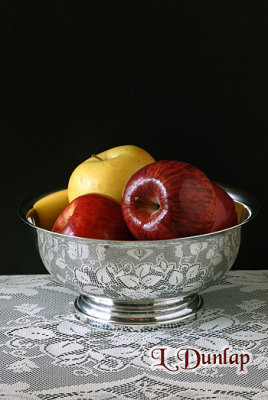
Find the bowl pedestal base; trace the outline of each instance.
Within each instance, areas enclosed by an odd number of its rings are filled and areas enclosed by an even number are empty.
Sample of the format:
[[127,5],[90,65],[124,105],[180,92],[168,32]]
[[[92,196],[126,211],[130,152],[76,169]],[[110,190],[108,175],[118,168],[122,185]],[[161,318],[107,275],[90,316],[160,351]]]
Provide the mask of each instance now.
[[193,294],[188,296],[177,298],[153,300],[114,300],[106,298],[81,295],[76,298],[74,305],[76,317],[80,320],[94,326],[106,329],[127,330],[125,331],[142,330],[147,331],[162,328],[170,328],[196,320],[202,312],[203,304],[203,300],[201,296],[197,294]]

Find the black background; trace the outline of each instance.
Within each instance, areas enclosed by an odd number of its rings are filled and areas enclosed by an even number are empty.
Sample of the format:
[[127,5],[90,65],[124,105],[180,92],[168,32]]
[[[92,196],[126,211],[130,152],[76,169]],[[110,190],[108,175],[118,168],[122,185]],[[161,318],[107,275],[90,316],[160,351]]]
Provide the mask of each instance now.
[[135,144],[147,150],[157,159],[179,159],[192,163],[204,171],[211,179],[238,186],[252,193],[260,202],[261,210],[257,217],[243,228],[242,243],[234,268],[245,269],[263,269],[268,267],[266,258],[267,238],[267,100],[268,78],[267,58],[268,48],[267,35],[268,3],[264,1],[245,3],[174,1],[95,1],[73,2],[70,6],[66,1],[42,2],[23,2],[1,1],[1,115],[1,274],[46,272],[25,226],[15,213],[19,202],[28,195],[65,186],[73,169],[92,154],[123,144]]

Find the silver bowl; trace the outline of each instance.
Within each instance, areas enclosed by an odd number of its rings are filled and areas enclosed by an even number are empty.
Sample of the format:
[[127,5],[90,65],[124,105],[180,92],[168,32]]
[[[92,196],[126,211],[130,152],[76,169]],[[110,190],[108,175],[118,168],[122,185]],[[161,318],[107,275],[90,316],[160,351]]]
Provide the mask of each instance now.
[[133,330],[137,329],[148,330],[165,327],[172,327],[195,320],[202,313],[203,301],[200,292],[214,284],[225,275],[232,266],[237,256],[240,244],[241,227],[255,216],[258,210],[258,203],[253,196],[236,188],[220,184],[236,202],[239,225],[224,230],[208,234],[170,240],[144,241],[113,241],[89,239],[58,234],[38,226],[38,216],[31,212],[34,203],[49,193],[30,197],[19,205],[19,215],[30,227],[35,236],[40,256],[48,272],[61,284],[79,293],[74,305],[75,315],[81,320],[96,326],[112,329]]

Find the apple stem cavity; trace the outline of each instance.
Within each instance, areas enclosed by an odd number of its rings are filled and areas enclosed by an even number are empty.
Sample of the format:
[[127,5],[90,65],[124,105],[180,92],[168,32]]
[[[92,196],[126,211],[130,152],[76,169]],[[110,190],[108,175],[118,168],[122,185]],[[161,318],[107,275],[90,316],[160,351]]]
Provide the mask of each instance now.
[[160,206],[158,203],[150,201],[145,200],[147,199],[142,199],[139,197],[135,197],[135,201],[140,204],[146,206],[155,211],[159,210]]

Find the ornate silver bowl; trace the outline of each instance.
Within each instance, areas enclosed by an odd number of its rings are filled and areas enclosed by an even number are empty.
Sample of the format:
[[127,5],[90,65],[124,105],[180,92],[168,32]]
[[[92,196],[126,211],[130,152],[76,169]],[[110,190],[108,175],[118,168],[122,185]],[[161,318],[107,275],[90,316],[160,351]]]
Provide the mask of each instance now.
[[72,289],[79,294],[74,303],[75,314],[79,319],[94,325],[115,329],[141,329],[145,330],[176,326],[196,319],[202,312],[203,302],[200,292],[214,284],[225,275],[234,263],[240,246],[241,227],[255,216],[258,210],[258,204],[254,197],[243,191],[220,184],[234,200],[237,208],[239,224],[231,228],[214,233],[170,240],[156,241],[111,241],[80,238],[55,233],[38,225],[38,216],[33,208],[34,203],[46,195],[33,196],[23,201],[19,207],[19,215],[31,228],[36,240],[40,256],[48,272],[61,284]]

